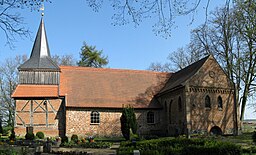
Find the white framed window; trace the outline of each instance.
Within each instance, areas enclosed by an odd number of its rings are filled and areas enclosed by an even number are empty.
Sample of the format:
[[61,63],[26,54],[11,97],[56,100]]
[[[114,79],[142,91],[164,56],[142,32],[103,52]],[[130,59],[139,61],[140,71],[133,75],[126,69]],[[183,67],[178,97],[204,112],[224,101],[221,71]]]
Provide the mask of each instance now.
[[100,122],[100,113],[97,111],[92,111],[90,116],[91,120],[91,124],[99,124]]

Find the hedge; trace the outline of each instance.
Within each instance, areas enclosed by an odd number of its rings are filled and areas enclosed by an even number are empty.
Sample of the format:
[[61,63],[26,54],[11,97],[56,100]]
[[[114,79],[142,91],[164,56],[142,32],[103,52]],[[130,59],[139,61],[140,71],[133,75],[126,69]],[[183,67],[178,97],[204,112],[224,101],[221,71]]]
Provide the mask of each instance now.
[[241,147],[231,143],[212,140],[196,139],[179,138],[175,138],[167,137],[169,138],[165,138],[149,140],[139,141],[135,144],[131,142],[123,142],[120,144],[120,148],[118,150],[118,154],[132,154],[134,149],[139,150],[140,150],[140,154],[143,155],[163,155],[167,154],[180,155],[202,155],[206,154],[211,155],[237,155],[241,154],[242,150]]

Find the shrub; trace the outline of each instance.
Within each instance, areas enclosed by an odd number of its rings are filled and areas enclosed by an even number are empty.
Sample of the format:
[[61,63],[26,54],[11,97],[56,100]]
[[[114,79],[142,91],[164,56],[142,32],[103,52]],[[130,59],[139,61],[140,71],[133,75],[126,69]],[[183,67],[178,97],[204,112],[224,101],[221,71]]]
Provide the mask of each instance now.
[[3,155],[15,155],[19,153],[14,149],[7,148],[7,149],[0,150],[0,154]]
[[10,132],[11,134],[12,127],[10,126],[5,126],[7,127],[3,127],[3,135],[9,135]]
[[160,138],[156,135],[147,135],[143,136],[144,139],[149,140],[153,139],[157,139]]
[[254,131],[252,135],[252,138],[253,142],[256,142],[256,131]]
[[35,137],[34,134],[35,133],[29,132],[25,135],[25,139],[28,140],[34,140]]
[[254,146],[250,147],[246,148],[248,147],[245,148],[244,146],[242,149],[243,154],[247,154],[245,153],[252,154],[252,153],[255,154],[256,152],[256,147]]
[[2,121],[0,119],[0,134],[4,134],[3,133]]
[[36,136],[40,139],[44,139],[44,133],[40,131],[36,133]]
[[111,148],[109,147],[113,144],[109,142],[98,142],[96,143],[82,143],[78,146],[80,146],[84,148],[101,148],[99,149],[106,148]]
[[69,142],[65,142],[61,145],[63,146],[68,147],[74,147],[78,145],[73,141],[72,140]]
[[61,136],[61,143],[68,143],[68,137],[67,136],[63,136],[62,138]]
[[15,135],[14,129],[11,130],[11,135],[9,137],[10,140],[15,140],[16,136]]
[[169,138],[164,138],[148,140],[140,141],[137,142],[136,145],[133,145],[132,142],[121,142],[120,146],[118,150],[118,154],[127,154],[132,153],[131,150],[136,149],[140,150],[142,155],[155,154],[153,155],[160,154],[181,154],[202,155],[209,154],[220,155],[224,154],[233,155],[237,155],[241,154],[241,147],[231,143],[211,140],[195,139],[177,138],[173,138],[167,137]]
[[132,134],[131,132],[130,136],[131,134],[130,139],[133,140],[139,141],[140,139],[139,135],[137,134]]
[[123,108],[121,117],[120,118],[121,126],[121,130],[123,135],[126,140],[129,140],[130,138],[130,132],[131,134],[130,129],[134,135],[135,133],[136,135],[137,127],[136,116],[133,108],[129,105],[128,106]]
[[76,144],[78,141],[78,136],[75,134],[74,133],[71,137],[71,141],[75,142]]

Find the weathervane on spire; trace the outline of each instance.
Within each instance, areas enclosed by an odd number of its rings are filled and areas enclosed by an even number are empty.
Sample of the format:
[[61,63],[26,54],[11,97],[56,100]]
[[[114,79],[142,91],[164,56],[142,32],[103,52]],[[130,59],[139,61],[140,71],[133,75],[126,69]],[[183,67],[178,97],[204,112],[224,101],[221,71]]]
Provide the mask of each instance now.
[[40,11],[41,9],[41,16],[44,16],[44,0],[41,0],[42,3],[41,4]]

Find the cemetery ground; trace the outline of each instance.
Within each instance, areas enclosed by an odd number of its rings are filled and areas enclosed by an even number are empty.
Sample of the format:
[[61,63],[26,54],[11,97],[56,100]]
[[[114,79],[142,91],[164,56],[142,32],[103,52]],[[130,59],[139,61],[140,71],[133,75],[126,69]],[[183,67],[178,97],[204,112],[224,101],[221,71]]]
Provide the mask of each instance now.
[[[248,123],[244,125],[243,134],[236,136],[229,135],[223,136],[201,135],[198,134],[192,135],[190,139],[185,138],[185,136],[173,137],[164,137],[150,136],[138,139],[136,142],[126,141],[121,137],[117,138],[89,137],[80,137],[72,136],[73,138],[69,138],[69,142],[60,142],[57,137],[45,138],[41,139],[37,138],[33,140],[26,140],[25,137],[19,137],[17,135],[14,141],[9,139],[9,136],[1,136],[0,141],[0,154],[3,155],[44,154],[100,154],[104,155],[117,154],[132,154],[134,150],[140,150],[140,154],[148,154],[146,155],[155,154],[153,155],[162,154],[203,154],[208,151],[213,152],[210,154],[244,154],[242,155],[256,154],[256,148],[255,143],[252,138],[255,130],[256,124],[254,123]],[[47,150],[47,142],[51,142],[51,146],[50,150]],[[165,150],[162,146],[166,147],[167,146],[169,150]],[[181,145],[185,147],[179,146]]]

